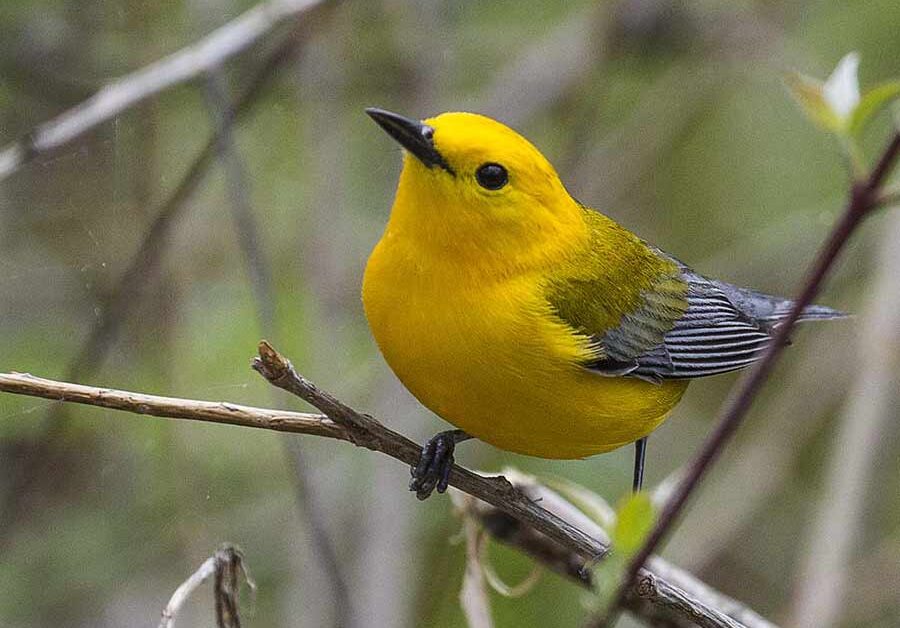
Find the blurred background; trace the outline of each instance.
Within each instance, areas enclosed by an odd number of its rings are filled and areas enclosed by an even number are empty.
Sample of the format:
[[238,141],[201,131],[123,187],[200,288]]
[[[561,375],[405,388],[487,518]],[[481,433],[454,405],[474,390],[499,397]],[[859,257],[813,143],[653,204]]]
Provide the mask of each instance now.
[[[159,394],[297,409],[300,402],[274,390],[248,368],[259,338],[268,338],[318,384],[419,442],[446,426],[403,390],[382,360],[367,330],[358,293],[365,260],[385,224],[400,163],[400,150],[362,112],[372,104],[418,117],[459,109],[487,113],[519,129],[552,160],[573,194],[705,273],[774,293],[792,293],[846,197],[848,174],[835,142],[807,121],[785,91],[781,77],[791,67],[824,79],[845,52],[860,51],[862,86],[900,76],[900,7],[896,1],[522,1],[345,0],[329,2],[285,22],[219,69],[143,102],[0,181],[0,369]],[[259,589],[248,626],[464,626],[458,595],[465,563],[459,523],[446,497],[419,503],[406,489],[409,471],[394,460],[337,442],[233,427],[164,420],[1,395],[0,400],[0,626],[154,626],[172,591],[224,540],[241,545]],[[900,626],[900,400],[895,355],[900,353],[900,321],[884,304],[897,303],[900,227],[895,210],[873,217],[856,236],[818,300],[858,314],[854,319],[801,330],[742,430],[699,493],[664,555],[778,623],[796,626]],[[195,41],[252,7],[252,1],[34,0],[0,3],[0,143],[6,145],[120,77]],[[696,382],[671,419],[649,440],[648,483],[655,486],[690,460],[736,375]],[[546,461],[513,455],[473,441],[460,447],[458,461],[488,471],[507,466],[578,481],[614,503],[630,488],[632,448],[582,461]],[[578,626],[586,616],[583,592],[568,581],[548,574],[523,598],[490,597],[497,626]],[[507,549],[490,550],[500,576],[516,583],[530,573],[530,562]],[[212,595],[205,589],[179,615],[180,626],[213,626]],[[196,162],[213,133],[238,99],[243,99],[233,131]],[[866,134],[869,159],[885,141],[890,118],[884,114]]]

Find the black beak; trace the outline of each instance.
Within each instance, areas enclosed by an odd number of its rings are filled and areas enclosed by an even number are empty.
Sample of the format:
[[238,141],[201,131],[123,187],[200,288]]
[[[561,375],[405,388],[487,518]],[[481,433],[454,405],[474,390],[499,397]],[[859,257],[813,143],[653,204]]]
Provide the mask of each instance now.
[[365,110],[369,116],[403,147],[429,168],[437,166],[454,175],[454,171],[436,149],[433,142],[434,129],[420,122],[380,108],[370,107]]

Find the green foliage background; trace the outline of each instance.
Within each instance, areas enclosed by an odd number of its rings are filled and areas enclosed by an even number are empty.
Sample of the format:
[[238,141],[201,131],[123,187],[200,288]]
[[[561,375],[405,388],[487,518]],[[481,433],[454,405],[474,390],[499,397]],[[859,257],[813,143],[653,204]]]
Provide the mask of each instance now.
[[[364,263],[386,220],[401,154],[361,110],[371,104],[422,117],[449,109],[478,110],[509,122],[533,140],[559,168],[573,194],[708,274],[775,293],[791,293],[842,204],[848,177],[835,142],[804,119],[780,82],[788,68],[823,78],[848,50],[861,51],[863,87],[900,75],[900,5],[894,0],[831,2],[624,0],[620,2],[346,0],[310,19],[296,59],[286,66],[235,134],[275,291],[275,329],[263,330],[232,215],[227,173],[216,165],[165,241],[162,267],[140,285],[131,316],[85,383],[179,396],[296,408],[295,400],[274,393],[247,365],[264,334],[320,385],[420,441],[445,426],[397,385],[368,335],[358,294]],[[259,431],[170,421],[70,407],[59,430],[46,433],[47,402],[0,395],[0,492],[13,523],[0,530],[0,626],[153,626],[170,594],[223,540],[241,545],[260,588],[250,626],[320,626],[332,621],[335,606],[304,517],[283,436]],[[202,82],[170,90],[0,183],[0,369],[63,378],[112,289],[165,200],[213,128]],[[788,616],[829,457],[840,454],[835,422],[858,364],[856,321],[804,328],[742,431],[670,543],[666,555],[777,622]],[[460,529],[446,498],[419,503],[404,489],[409,472],[391,460],[312,437],[298,439],[303,477],[312,488],[353,592],[355,625],[464,626],[457,598],[463,571],[463,547],[450,541]],[[156,3],[133,0],[25,0],[0,3],[0,143],[5,144],[90,95],[107,81],[184,46],[252,6],[250,2],[203,0]],[[900,466],[896,454],[900,415],[876,450],[865,512],[841,626],[897,626],[900,619]],[[650,440],[648,480],[653,486],[684,463],[698,446],[734,376],[696,383],[671,420]],[[615,502],[630,486],[630,449],[578,462],[550,462],[506,454],[481,443],[460,449],[460,462],[491,471],[505,465],[573,478]],[[586,613],[580,589],[549,575],[524,599],[492,598],[497,626],[577,626]],[[845,256],[821,301],[856,313],[867,299],[882,216],[868,222]],[[226,67],[228,84],[239,90],[277,34]],[[497,547],[492,553],[501,574],[515,581],[531,570],[526,559]],[[213,626],[209,594],[202,594],[183,612],[182,626]],[[885,137],[886,114],[866,134],[870,157]],[[20,469],[33,473],[25,491],[8,496]]]

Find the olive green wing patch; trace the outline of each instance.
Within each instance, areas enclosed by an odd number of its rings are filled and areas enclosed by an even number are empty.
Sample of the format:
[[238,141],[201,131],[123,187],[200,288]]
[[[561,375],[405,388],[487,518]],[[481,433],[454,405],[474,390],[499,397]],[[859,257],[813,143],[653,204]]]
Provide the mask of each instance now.
[[586,300],[584,286],[569,294],[569,298],[581,298],[579,306],[574,308],[558,297],[549,299],[557,314],[575,330],[590,337],[595,357],[584,366],[605,376],[627,376],[657,382],[667,379],[681,379],[707,376],[744,368],[759,358],[771,339],[768,330],[737,307],[719,285],[681,266],[675,276],[663,276],[641,291],[637,305],[619,314],[615,323],[603,326],[602,322],[611,320],[609,300],[600,292]]
[[591,338],[592,360],[585,366],[607,375],[618,376],[631,374],[639,368],[638,358],[663,345],[666,335],[684,315],[688,309],[688,285],[677,274],[663,276],[644,283],[648,286],[636,295],[630,295],[601,280],[575,280],[556,284],[548,296],[548,301],[558,316],[574,330]]

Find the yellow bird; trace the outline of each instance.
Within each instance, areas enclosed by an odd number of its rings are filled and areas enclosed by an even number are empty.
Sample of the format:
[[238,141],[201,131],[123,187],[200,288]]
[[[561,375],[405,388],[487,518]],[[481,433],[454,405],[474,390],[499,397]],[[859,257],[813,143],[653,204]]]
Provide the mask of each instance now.
[[[757,360],[770,341],[772,327],[787,314],[793,302],[704,277],[600,213],[573,200],[548,160],[521,135],[493,119],[470,113],[446,113],[420,122],[375,107],[366,112],[406,150],[390,219],[367,264],[362,291],[365,312],[375,340],[392,370],[421,403],[459,429],[440,433],[426,443],[409,487],[421,498],[446,489],[455,443],[473,437],[508,451],[546,458],[573,459],[606,452],[636,441],[633,489],[640,490],[647,436],[662,423],[682,397],[690,379],[744,368]],[[841,313],[820,305],[806,308],[800,320],[839,318]]]

